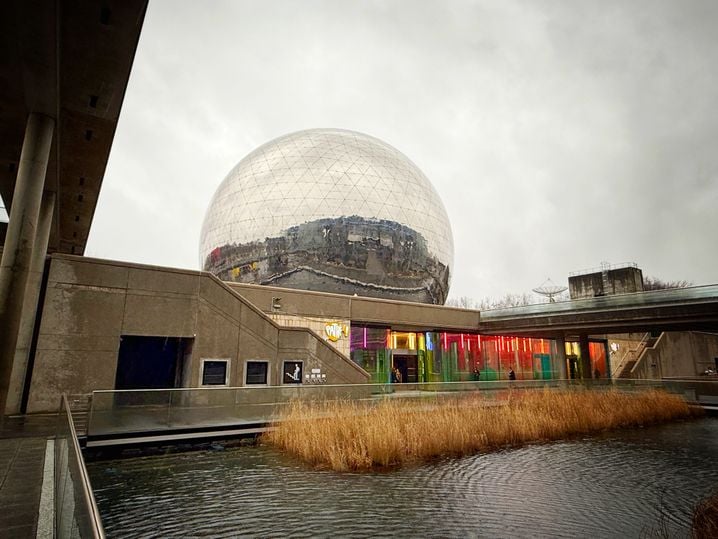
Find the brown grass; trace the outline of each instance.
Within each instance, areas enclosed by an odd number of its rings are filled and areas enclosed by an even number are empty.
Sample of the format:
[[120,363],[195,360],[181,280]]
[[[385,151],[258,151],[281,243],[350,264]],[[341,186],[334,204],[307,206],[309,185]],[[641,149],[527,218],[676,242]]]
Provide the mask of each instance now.
[[460,398],[419,402],[407,399],[385,399],[374,405],[350,401],[292,402],[282,415],[277,429],[264,435],[263,440],[310,464],[339,471],[358,470],[395,466],[447,456],[460,456],[538,441],[548,441],[615,428],[652,424],[697,414],[680,397],[661,391],[652,390],[628,394],[614,390],[602,391],[545,391],[509,391],[507,399],[501,403],[483,398],[477,394]]
[[718,535],[718,492],[712,496],[706,498],[699,503],[694,509],[692,519],[692,536],[696,539],[715,539]]

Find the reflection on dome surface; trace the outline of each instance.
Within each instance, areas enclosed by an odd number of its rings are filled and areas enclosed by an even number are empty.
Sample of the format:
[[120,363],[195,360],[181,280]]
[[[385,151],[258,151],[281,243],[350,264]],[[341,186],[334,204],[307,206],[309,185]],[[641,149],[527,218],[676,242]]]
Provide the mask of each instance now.
[[443,304],[448,293],[453,253],[453,239],[447,215],[440,198],[427,178],[406,156],[384,142],[364,134],[336,129],[314,129],[286,135],[261,146],[238,163],[219,186],[207,210],[200,239],[201,266],[226,281],[266,284],[285,287]]

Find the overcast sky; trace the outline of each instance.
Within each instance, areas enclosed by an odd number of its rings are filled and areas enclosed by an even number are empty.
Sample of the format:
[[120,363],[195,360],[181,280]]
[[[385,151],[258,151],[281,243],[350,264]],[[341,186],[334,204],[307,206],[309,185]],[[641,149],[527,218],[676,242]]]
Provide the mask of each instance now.
[[433,1],[150,1],[86,253],[91,256],[198,269],[198,241],[205,210],[216,188],[232,167],[255,147],[286,133],[316,127],[338,127],[367,133],[393,145],[417,164],[437,188],[449,215],[456,245],[450,297],[468,296],[477,299],[530,291],[550,277],[556,284],[567,284],[567,273],[608,263],[636,262],[646,275],[705,284],[718,283],[718,2],[708,1]]

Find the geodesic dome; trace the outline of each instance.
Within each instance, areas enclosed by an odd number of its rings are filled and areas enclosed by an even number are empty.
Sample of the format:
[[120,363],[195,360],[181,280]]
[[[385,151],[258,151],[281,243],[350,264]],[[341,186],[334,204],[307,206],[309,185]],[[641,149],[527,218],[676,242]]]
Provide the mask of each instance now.
[[439,303],[446,299],[453,260],[453,240],[448,217],[440,198],[427,178],[406,156],[388,144],[365,134],[337,129],[315,129],[289,134],[265,144],[240,161],[230,172],[218,188],[207,210],[200,239],[201,267],[225,280]]

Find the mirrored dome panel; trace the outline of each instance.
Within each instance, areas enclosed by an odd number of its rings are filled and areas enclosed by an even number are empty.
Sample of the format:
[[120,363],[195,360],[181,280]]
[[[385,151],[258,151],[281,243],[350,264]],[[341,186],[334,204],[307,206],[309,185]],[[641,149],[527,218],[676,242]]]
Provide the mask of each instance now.
[[448,293],[453,253],[453,239],[446,211],[437,193],[425,175],[402,153],[376,138],[356,132],[334,129],[314,129],[286,135],[261,146],[238,163],[219,186],[207,210],[200,239],[201,266],[224,280],[443,304]]

